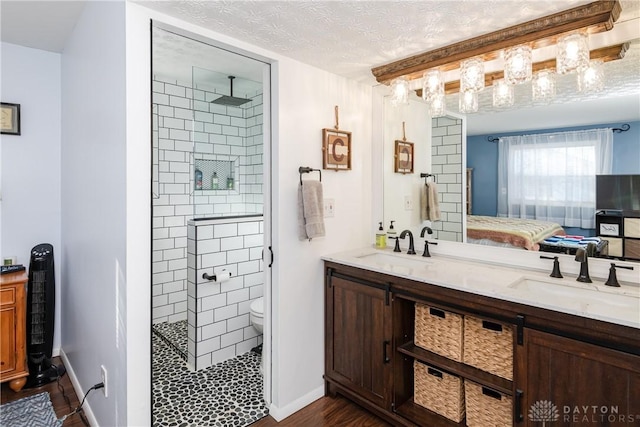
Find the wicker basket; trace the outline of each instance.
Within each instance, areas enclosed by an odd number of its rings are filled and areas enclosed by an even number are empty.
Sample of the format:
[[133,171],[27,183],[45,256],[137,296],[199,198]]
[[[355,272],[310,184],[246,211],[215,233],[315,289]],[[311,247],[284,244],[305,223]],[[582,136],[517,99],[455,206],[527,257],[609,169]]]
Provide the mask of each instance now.
[[464,380],[464,388],[466,399],[466,423],[467,427],[508,427],[512,426],[512,398],[495,391],[479,385],[468,380]]
[[464,389],[462,379],[458,377],[431,367],[414,360],[414,401],[415,403],[458,423],[464,419],[465,412]]
[[438,308],[416,303],[415,308],[415,344],[425,349],[457,361],[462,361],[463,351],[463,320],[461,315],[445,311]]
[[504,378],[511,380],[513,377],[513,335],[512,326],[476,318],[467,315],[464,320],[464,349],[463,362]]

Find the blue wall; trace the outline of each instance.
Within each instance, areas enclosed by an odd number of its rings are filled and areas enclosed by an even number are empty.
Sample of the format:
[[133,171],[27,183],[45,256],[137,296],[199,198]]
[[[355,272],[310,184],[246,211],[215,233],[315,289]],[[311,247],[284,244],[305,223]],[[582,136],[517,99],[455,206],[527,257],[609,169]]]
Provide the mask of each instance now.
[[[547,133],[578,130],[597,128],[620,128],[621,123],[610,123],[596,125],[566,128],[549,129],[533,131],[498,134],[467,136],[467,167],[473,168],[472,189],[472,213],[478,215],[497,216],[498,144],[487,141],[488,136],[495,137],[543,133]],[[631,127],[629,131],[613,134],[613,174],[640,174],[640,121],[628,122]],[[575,230],[567,229],[570,234],[580,234],[579,229]]]

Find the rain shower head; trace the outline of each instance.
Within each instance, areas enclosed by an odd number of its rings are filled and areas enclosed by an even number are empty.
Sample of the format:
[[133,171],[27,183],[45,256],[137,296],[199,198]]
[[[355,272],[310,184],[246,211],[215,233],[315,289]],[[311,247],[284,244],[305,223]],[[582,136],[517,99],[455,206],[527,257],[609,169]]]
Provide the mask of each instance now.
[[251,101],[251,99],[234,97],[233,94],[233,80],[236,76],[228,76],[230,83],[230,95],[228,96],[224,95],[210,102],[216,104],[230,106],[239,106],[246,103]]

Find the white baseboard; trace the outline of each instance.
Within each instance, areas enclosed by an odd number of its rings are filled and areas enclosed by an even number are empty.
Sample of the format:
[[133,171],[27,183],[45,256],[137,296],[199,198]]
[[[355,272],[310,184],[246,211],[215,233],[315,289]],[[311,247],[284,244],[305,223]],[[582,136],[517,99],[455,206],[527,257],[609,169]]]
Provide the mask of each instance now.
[[[63,350],[59,349],[60,356],[63,362],[66,369],[66,372],[70,379],[74,389],[80,403],[86,391],[83,391],[73,369],[73,368],[67,356]],[[83,411],[87,419],[92,427],[97,427],[99,426],[88,401],[85,401],[83,407]]]
[[279,422],[315,401],[324,396],[325,386],[323,385],[281,408],[277,407],[272,403],[269,407],[269,415]]

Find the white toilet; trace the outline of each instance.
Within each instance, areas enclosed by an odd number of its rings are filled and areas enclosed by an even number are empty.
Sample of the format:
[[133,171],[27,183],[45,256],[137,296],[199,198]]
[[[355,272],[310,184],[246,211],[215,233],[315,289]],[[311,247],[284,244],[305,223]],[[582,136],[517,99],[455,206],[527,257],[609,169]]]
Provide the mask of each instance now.
[[263,333],[264,311],[264,301],[262,296],[252,302],[250,305],[250,320],[254,328],[261,334]]

